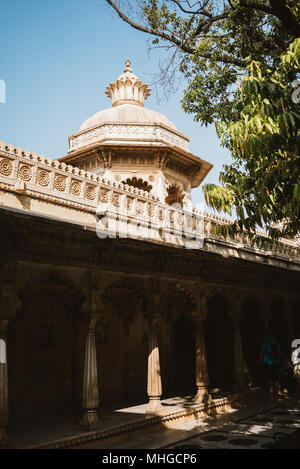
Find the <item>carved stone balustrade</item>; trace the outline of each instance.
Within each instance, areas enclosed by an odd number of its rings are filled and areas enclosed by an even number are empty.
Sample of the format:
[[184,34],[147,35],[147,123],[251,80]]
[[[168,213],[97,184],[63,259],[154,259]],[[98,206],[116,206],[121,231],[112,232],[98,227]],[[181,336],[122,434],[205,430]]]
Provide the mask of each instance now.
[[[214,227],[221,224],[229,224],[230,220],[214,214],[208,214],[195,209],[190,212],[159,202],[151,193],[120,183],[111,182],[97,175],[59,161],[46,158],[22,149],[0,142],[0,204],[14,208],[24,208],[22,204],[30,204],[30,209],[45,215],[95,226],[99,237],[130,237],[151,240],[192,249],[204,249],[228,257],[237,257],[300,270],[300,241],[283,239],[276,246],[268,251],[262,248],[251,246],[245,234],[239,234],[236,239],[226,238],[215,234]],[[257,232],[261,235],[267,237],[266,233]]]

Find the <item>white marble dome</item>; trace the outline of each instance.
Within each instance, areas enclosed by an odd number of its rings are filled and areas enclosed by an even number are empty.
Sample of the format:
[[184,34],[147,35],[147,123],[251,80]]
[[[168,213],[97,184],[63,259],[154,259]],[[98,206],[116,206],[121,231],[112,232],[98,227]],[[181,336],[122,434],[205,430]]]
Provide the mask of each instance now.
[[120,104],[120,105],[106,109],[96,113],[92,116],[84,121],[79,130],[82,131],[104,123],[111,123],[130,124],[134,123],[141,124],[160,124],[168,127],[176,131],[177,130],[174,124],[166,117],[161,113],[133,104]]
[[142,83],[137,76],[133,74],[130,65],[130,61],[127,59],[124,71],[115,82],[112,82],[107,86],[105,94],[111,99],[112,106],[109,108],[96,113],[84,121],[80,127],[79,131],[69,136],[69,153],[88,146],[106,143],[107,144],[124,144],[147,145],[153,146],[155,144],[161,146],[172,145],[188,151],[188,145],[189,139],[178,131],[175,125],[165,116],[161,113],[144,107],[144,102],[150,94],[150,89],[147,84]]

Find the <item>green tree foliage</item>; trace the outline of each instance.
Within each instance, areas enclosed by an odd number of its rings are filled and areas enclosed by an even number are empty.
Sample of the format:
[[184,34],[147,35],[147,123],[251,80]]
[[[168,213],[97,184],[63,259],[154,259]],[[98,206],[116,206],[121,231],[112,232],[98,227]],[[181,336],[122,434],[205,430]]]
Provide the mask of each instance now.
[[233,209],[236,209],[237,218],[232,225],[220,227],[223,234],[233,234],[244,228],[255,238],[255,226],[265,227],[272,238],[276,239],[282,236],[294,236],[299,233],[300,219],[300,83],[297,79],[300,69],[300,38],[298,38],[282,56],[275,72],[271,69],[262,71],[260,62],[250,61],[247,68],[248,72],[241,81],[238,92],[243,109],[238,119],[230,123],[216,122],[217,131],[223,142],[232,152],[233,164],[224,168],[220,175],[220,187],[209,183],[204,188],[207,203],[218,211],[225,211],[231,214]]
[[299,233],[299,201],[300,193],[299,170],[299,122],[300,104],[292,101],[292,85],[299,71],[300,0],[203,0],[199,1],[179,0],[106,0],[122,19],[133,27],[155,37],[152,43],[158,47],[163,47],[171,54],[160,74],[170,87],[170,77],[174,77],[177,69],[187,78],[187,85],[182,102],[183,108],[187,113],[193,114],[195,120],[205,125],[215,122],[223,145],[232,150],[233,164],[225,168],[220,177],[220,186],[207,184],[204,188],[207,203],[216,210],[231,213],[235,207],[237,218],[231,226],[218,227],[225,234],[234,235],[238,230],[245,229],[254,238],[256,226],[266,227],[271,237],[294,236]]
[[122,19],[133,27],[155,37],[152,43],[155,47],[162,47],[166,49],[166,59],[163,63],[160,72],[161,84],[165,84],[165,89],[170,91],[179,71],[184,75],[188,83],[182,103],[184,111],[193,114],[195,120],[206,125],[220,119],[228,122],[237,117],[241,109],[236,85],[238,76],[242,76],[246,68],[248,56],[265,66],[274,70],[280,56],[296,37],[300,37],[300,25],[297,14],[299,0],[208,0],[196,1],[180,0],[105,0]]

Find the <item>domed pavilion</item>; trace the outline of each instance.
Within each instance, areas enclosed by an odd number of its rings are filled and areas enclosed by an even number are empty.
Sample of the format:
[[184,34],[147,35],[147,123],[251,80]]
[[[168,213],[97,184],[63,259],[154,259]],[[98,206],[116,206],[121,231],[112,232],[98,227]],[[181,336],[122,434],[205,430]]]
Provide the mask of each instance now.
[[84,121],[78,132],[69,137],[69,148],[68,155],[60,158],[60,161],[99,175],[113,182],[126,184],[147,191],[164,203],[171,204],[176,203],[187,209],[191,209],[191,188],[198,187],[211,169],[213,165],[188,152],[189,138],[178,131],[175,125],[166,117],[162,114],[144,107],[144,102],[150,94],[150,90],[147,84],[143,84],[130,68],[130,61],[127,59],[125,69],[118,79],[107,87],[106,94],[112,101],[112,107],[98,112]]

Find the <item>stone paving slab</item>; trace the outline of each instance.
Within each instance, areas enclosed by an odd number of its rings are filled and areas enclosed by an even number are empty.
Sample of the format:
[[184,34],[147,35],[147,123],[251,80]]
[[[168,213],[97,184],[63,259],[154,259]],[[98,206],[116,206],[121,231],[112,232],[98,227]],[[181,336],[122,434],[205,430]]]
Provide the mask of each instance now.
[[266,445],[270,445],[274,442],[273,438],[269,437],[263,437],[255,435],[246,435],[236,434],[236,435],[219,431],[210,431],[210,432],[192,439],[185,444],[180,444],[172,447],[178,449],[188,449],[186,448],[202,449],[265,449]]
[[259,437],[268,437],[272,438],[277,433],[284,433],[287,435],[294,433],[294,428],[284,427],[280,427],[274,426],[273,422],[268,422],[264,424],[259,424],[254,421],[248,423],[240,424],[231,424],[222,426],[222,432],[228,433],[234,435],[234,434],[243,435],[256,435]]
[[[281,409],[282,402],[273,402],[260,401],[243,406],[234,405],[225,412],[221,414],[208,415],[183,421],[179,420],[169,423],[167,428],[161,427],[151,431],[150,429],[142,435],[128,437],[125,441],[118,441],[108,444],[104,441],[94,442],[75,447],[79,449],[83,448],[90,449],[151,449],[174,448],[176,444],[195,444],[193,440],[199,438],[199,436],[208,432],[215,431],[219,433],[219,429],[226,425],[232,425],[234,421],[238,427],[240,421],[254,416],[263,412]],[[202,441],[201,447],[213,448],[213,443]],[[267,436],[267,442],[265,436],[262,443],[274,443],[273,437]],[[224,444],[219,443],[219,447],[223,448]],[[196,442],[199,447],[200,442]],[[258,442],[255,447],[259,446]],[[247,446],[245,441],[245,448]]]
[[[264,410],[259,411],[259,408],[252,407],[252,415],[244,417],[223,425],[197,436],[193,436],[172,445],[166,446],[166,448],[179,449],[246,449],[265,449],[269,448],[280,447],[280,441],[287,442],[289,438],[296,434],[300,428],[300,399],[291,399],[287,398],[274,408],[266,406]],[[300,439],[298,444],[296,439],[291,447],[300,448]]]

